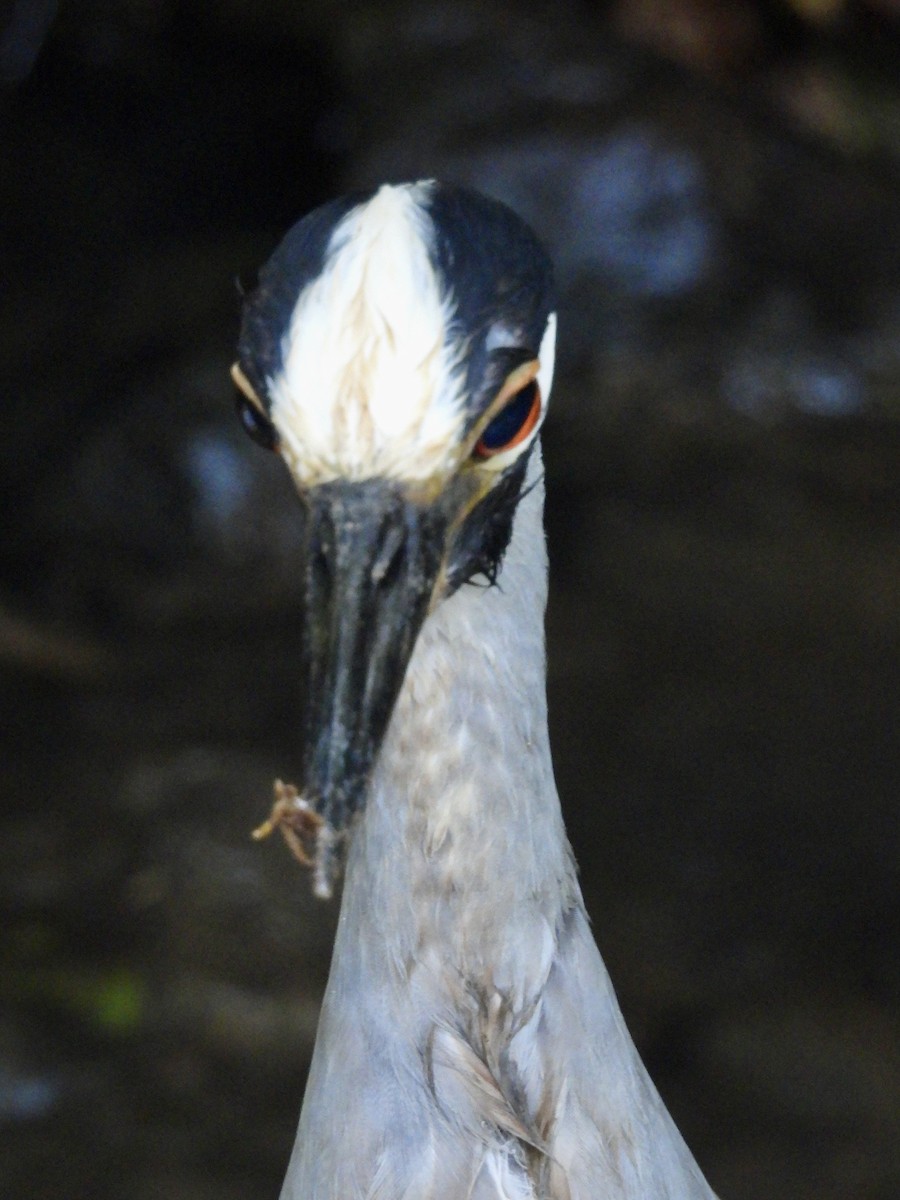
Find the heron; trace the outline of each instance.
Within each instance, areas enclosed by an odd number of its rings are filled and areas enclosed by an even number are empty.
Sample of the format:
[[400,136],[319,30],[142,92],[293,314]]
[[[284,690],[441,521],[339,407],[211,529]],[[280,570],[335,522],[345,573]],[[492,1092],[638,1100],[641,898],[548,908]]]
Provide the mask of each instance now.
[[234,375],[241,421],[254,439],[283,458],[302,499],[305,705],[301,788],[278,784],[272,814],[258,834],[279,828],[299,859],[312,866],[315,891],[326,896],[344,871],[339,921],[297,1137],[280,1198],[290,1200],[709,1200],[714,1196],[638,1056],[590,929],[555,787],[547,725],[544,619],[547,585],[540,434],[553,379],[556,321],[551,264],[531,228],[505,205],[465,188],[421,180],[355,193],[320,206],[291,229],[264,267],[245,305]]

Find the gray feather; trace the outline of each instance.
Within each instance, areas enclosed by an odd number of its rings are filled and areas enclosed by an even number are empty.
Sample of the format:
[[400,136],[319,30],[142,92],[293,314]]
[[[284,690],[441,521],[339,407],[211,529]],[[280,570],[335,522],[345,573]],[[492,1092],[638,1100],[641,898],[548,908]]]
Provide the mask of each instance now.
[[[562,823],[547,735],[543,630],[547,569],[542,524],[542,487],[537,483],[520,505],[499,588],[462,588],[430,614],[418,640],[376,769],[367,806],[353,836],[332,967],[299,1132],[281,1200],[709,1200],[713,1196],[660,1099],[633,1046],[588,925]],[[533,483],[541,470],[537,452],[530,467]]]

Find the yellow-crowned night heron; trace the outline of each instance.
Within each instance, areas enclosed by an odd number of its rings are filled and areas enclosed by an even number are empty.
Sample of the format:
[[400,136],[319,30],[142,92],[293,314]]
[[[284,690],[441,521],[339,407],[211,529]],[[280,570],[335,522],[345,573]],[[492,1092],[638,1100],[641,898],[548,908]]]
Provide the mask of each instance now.
[[539,431],[552,383],[555,327],[550,264],[530,229],[506,207],[466,190],[425,182],[348,196],[318,209],[293,228],[267,264],[246,307],[235,374],[242,420],[252,436],[282,455],[304,500],[307,710],[303,792],[281,787],[272,820],[314,865],[317,890],[327,894],[345,855],[346,875],[336,944],[296,1143],[281,1200],[707,1200],[713,1195],[655,1090],[628,1035],[585,914],[553,778],[546,719],[543,620],[547,585]]

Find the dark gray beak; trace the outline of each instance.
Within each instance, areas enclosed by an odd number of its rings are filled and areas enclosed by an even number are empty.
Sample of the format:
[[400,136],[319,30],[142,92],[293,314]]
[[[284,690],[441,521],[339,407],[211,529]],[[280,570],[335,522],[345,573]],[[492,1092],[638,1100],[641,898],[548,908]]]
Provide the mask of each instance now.
[[[428,610],[445,551],[446,521],[438,505],[417,504],[397,485],[378,478],[357,483],[338,481],[317,486],[307,493],[307,539],[305,569],[306,621],[305,655],[307,680],[303,798],[322,819],[327,836],[340,835],[363,805],[367,785],[419,632]],[[319,870],[331,871],[329,864],[319,862]]]

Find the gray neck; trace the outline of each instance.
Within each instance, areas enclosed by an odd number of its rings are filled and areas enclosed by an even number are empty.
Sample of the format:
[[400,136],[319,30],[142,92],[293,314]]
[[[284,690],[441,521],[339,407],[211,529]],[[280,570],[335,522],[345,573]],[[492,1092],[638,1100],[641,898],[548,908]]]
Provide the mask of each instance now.
[[451,967],[473,984],[491,985],[490,974],[511,982],[524,965],[514,960],[523,945],[531,944],[535,919],[555,922],[563,905],[571,905],[575,894],[574,871],[562,823],[548,746],[543,622],[547,585],[547,562],[542,526],[543,488],[539,480],[521,502],[498,587],[464,586],[430,616],[420,636],[384,746],[365,815],[349,857],[344,905],[349,919],[366,920],[374,906],[381,938],[389,937],[391,955],[420,962],[421,947],[434,939],[444,957],[443,970]]
[[635,1053],[589,930],[561,817],[547,741],[543,623],[547,578],[538,454],[531,467],[533,487],[520,504],[498,587],[464,586],[428,618],[417,643],[381,754],[363,818],[353,835],[332,966],[301,1121],[282,1200],[577,1200],[684,1200],[711,1196]]

